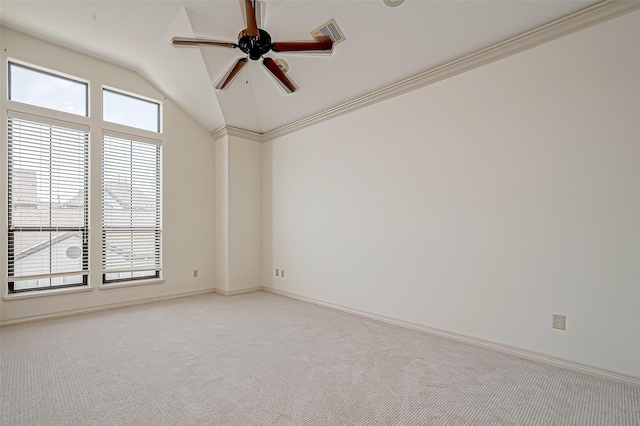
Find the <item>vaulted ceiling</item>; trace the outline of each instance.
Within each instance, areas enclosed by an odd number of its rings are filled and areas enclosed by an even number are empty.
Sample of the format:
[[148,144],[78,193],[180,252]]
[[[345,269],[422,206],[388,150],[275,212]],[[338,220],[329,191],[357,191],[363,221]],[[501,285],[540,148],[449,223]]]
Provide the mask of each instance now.
[[500,1],[408,0],[396,7],[389,7],[381,0],[294,0],[259,0],[259,26],[270,33],[274,41],[312,40],[311,31],[334,17],[347,39],[336,46],[331,56],[296,53],[268,53],[268,57],[285,59],[289,66],[288,74],[301,89],[292,94],[285,94],[259,61],[250,61],[227,90],[220,91],[213,88],[233,63],[244,54],[238,50],[219,47],[174,47],[169,40],[174,36],[203,36],[236,43],[239,31],[246,27],[242,0],[182,1],[21,1],[1,0],[0,16],[2,25],[33,35],[135,70],[150,81],[210,131],[229,126],[260,133],[265,133],[345,103],[528,31],[597,3],[593,1],[504,0]]

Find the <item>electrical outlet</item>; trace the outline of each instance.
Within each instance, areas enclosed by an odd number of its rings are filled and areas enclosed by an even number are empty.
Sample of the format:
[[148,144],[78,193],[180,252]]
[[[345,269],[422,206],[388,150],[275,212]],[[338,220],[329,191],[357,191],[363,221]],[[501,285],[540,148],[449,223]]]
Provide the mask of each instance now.
[[553,320],[552,327],[555,329],[561,330],[565,330],[566,328],[566,316],[557,314],[553,314]]
[[198,277],[198,271],[199,270],[195,269],[193,271],[193,277],[196,278]]
[[280,270],[278,269],[275,270],[275,275],[278,276],[280,276]]
[[281,277],[284,277],[285,276],[285,272],[283,268],[281,271]]

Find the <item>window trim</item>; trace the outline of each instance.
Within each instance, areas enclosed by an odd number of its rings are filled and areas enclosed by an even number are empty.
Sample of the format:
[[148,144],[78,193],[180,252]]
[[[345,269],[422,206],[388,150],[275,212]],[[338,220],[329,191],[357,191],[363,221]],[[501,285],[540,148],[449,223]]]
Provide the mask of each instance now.
[[[123,278],[113,279],[107,280],[106,278],[107,272],[102,274],[102,284],[105,286],[110,286],[113,284],[132,283],[138,281],[148,280],[152,280],[156,281],[161,279],[161,272],[162,268],[155,270],[155,275],[147,275],[139,277]],[[111,271],[107,273],[114,273],[113,272],[115,271]]]
[[[58,72],[42,67],[9,58],[7,61],[7,100],[32,107],[42,108],[48,111],[55,111],[63,113],[66,115],[87,118],[91,117],[90,110],[90,83],[88,80]],[[11,98],[11,94],[12,86],[11,82],[12,76],[12,66],[24,69],[45,75],[76,83],[84,84],[85,88],[85,114],[76,114],[66,111],[28,103],[22,102]]]
[[[138,131],[147,132],[155,135],[163,133],[163,103],[159,100],[126,91],[102,84],[101,97],[102,116],[101,119],[104,124],[111,124],[123,127],[129,129],[134,129]],[[128,125],[107,120],[104,117],[104,92],[109,92],[113,93],[137,100],[153,104],[158,106],[157,115],[157,130],[150,130]]]
[[[12,295],[26,293],[32,294],[60,289],[65,289],[73,287],[88,287],[90,256],[89,238],[90,220],[90,204],[88,195],[90,184],[90,127],[85,125],[67,122],[11,110],[7,110],[6,120],[7,154],[7,221],[6,225],[7,233],[6,245],[7,249],[7,267],[15,263],[15,251],[11,250],[16,232],[54,232],[58,231],[69,232],[80,232],[82,243],[82,264],[86,264],[85,270],[27,276],[26,279],[37,279],[47,277],[82,276],[82,282],[43,287],[35,287],[15,290],[15,281],[24,281],[23,277],[10,276],[8,267],[6,272],[7,286],[7,295]],[[12,120],[26,121],[46,126],[53,126],[65,129],[84,133],[84,175],[83,188],[86,199],[83,214],[83,226],[79,227],[23,226],[18,227],[12,226],[12,209],[13,201],[11,187],[13,166],[10,146],[9,123]]]
[[92,291],[94,287],[89,285],[85,286],[82,286],[59,288],[37,291],[30,292],[10,293],[4,295],[2,300],[8,301],[25,299],[30,298],[52,296],[75,293],[82,292]]
[[[101,164],[101,211],[101,284],[100,288],[114,288],[132,285],[164,282],[163,275],[163,258],[162,254],[163,250],[163,222],[162,218],[163,204],[163,191],[162,140],[114,131],[103,128],[101,140],[102,153]],[[158,184],[157,191],[159,195],[158,216],[158,228],[148,229],[139,229],[146,231],[155,231],[157,235],[158,261],[158,269],[149,268],[142,270],[155,271],[155,274],[136,277],[112,279],[107,280],[105,276],[109,273],[124,272],[135,272],[140,270],[127,270],[130,268],[121,268],[109,270],[105,270],[104,245],[105,237],[104,216],[104,186],[105,182],[104,177],[105,166],[104,161],[104,143],[106,137],[127,141],[154,145],[157,149],[157,180]],[[126,229],[135,230],[133,226]]]
[[[88,291],[95,289],[107,289],[152,284],[164,282],[163,260],[163,149],[158,150],[159,183],[158,187],[160,199],[159,212],[159,268],[157,273],[144,277],[138,277],[121,280],[106,285],[102,283],[102,276],[101,260],[98,256],[97,244],[101,244],[102,232],[95,228],[99,219],[95,214],[102,197],[96,193],[96,182],[101,180],[102,169],[94,155],[100,155],[100,145],[96,145],[96,139],[101,138],[106,134],[133,140],[162,146],[164,126],[164,102],[166,98],[156,90],[141,90],[153,97],[131,92],[103,84],[105,80],[92,74],[87,78],[81,78],[54,68],[50,68],[12,57],[6,56],[2,62],[6,73],[4,103],[2,110],[3,121],[1,125],[3,132],[2,138],[8,142],[9,133],[8,122],[9,117],[59,126],[65,128],[86,131],[88,135],[88,168],[85,172],[88,180],[86,196],[88,200],[86,216],[88,223],[86,227],[74,229],[84,241],[74,244],[83,248],[87,246],[87,264],[82,271],[75,274],[77,283],[56,285],[52,287],[34,287],[26,291],[20,290],[11,292],[8,278],[8,254],[2,268],[7,285],[1,290],[4,301]],[[12,92],[10,76],[13,70],[14,83],[18,69],[24,69],[55,78],[81,84],[85,86],[85,115],[11,99],[11,95],[17,95],[16,91]],[[157,105],[157,132],[104,120],[102,113],[102,91],[98,94],[97,89],[105,90]],[[5,225],[8,225],[9,190],[5,187]],[[6,150],[3,160],[7,166],[5,173],[8,186],[9,158]],[[9,241],[8,236],[0,241],[7,250]],[[71,275],[66,273],[49,274],[53,277]],[[22,277],[16,277],[11,286],[19,281]],[[45,276],[34,275],[29,278],[41,278]],[[49,228],[38,228],[44,232],[48,232]],[[73,71],[76,67],[62,67]],[[98,279],[100,284],[92,283]],[[16,233],[12,238],[19,238]]]

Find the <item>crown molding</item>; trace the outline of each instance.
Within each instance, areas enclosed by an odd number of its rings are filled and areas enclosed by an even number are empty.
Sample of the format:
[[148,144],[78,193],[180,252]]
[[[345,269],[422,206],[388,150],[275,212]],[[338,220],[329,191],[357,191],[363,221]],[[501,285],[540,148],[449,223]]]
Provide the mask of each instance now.
[[623,15],[640,9],[640,0],[605,0],[594,5],[489,47],[434,68],[337,106],[263,133],[258,133],[227,126],[212,132],[215,140],[227,134],[259,142],[266,142],[338,116],[432,84],[516,54]]
[[210,132],[210,134],[213,138],[215,142],[216,141],[224,137],[228,134],[225,126],[222,127],[216,130]]
[[263,134],[250,131],[235,127],[230,126],[226,126],[211,132],[211,134],[215,141],[225,136],[232,136],[246,139],[258,142],[265,142]]

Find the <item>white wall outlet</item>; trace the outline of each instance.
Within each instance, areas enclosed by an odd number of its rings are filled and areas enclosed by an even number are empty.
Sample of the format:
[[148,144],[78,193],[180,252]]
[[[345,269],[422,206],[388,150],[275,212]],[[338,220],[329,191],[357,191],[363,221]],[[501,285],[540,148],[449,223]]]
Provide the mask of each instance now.
[[553,322],[552,327],[555,329],[561,330],[565,330],[566,328],[566,316],[558,314],[553,314]]
[[280,270],[278,269],[275,270],[275,275],[278,276],[280,276]]
[[196,278],[198,277],[198,271],[199,270],[195,269],[193,271],[193,277]]
[[283,268],[281,271],[281,277],[284,277],[285,276],[285,272]]

